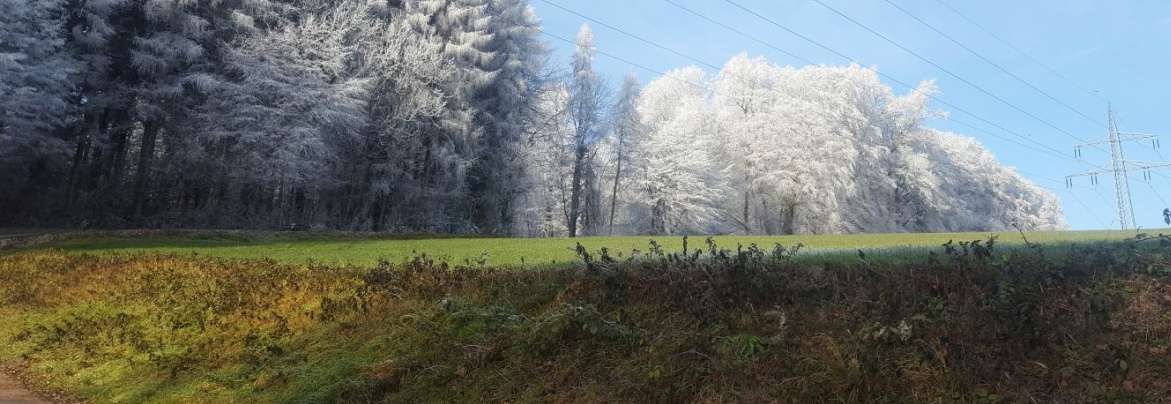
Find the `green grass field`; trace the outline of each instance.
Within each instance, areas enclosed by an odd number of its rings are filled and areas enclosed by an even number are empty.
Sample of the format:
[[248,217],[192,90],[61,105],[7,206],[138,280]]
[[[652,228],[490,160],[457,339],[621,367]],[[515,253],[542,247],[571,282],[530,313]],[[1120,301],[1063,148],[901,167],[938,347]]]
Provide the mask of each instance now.
[[[605,246],[614,255],[627,255],[634,250],[647,251],[652,238],[666,251],[680,251],[683,246],[682,236],[654,236],[527,239],[521,238],[384,238],[326,233],[213,233],[205,234],[137,237],[115,236],[85,237],[48,245],[71,252],[98,253],[176,253],[247,259],[270,259],[280,262],[370,266],[381,260],[400,262],[415,255],[425,255],[454,264],[485,262],[494,266],[535,266],[576,262],[574,247],[579,242],[594,252]],[[997,233],[870,234],[848,235],[738,236],[717,236],[713,238],[721,248],[735,249],[737,245],[747,246],[754,244],[769,250],[777,243],[787,246],[802,244],[806,254],[864,249],[868,251],[894,251],[910,248],[934,248],[950,240],[961,241],[983,239],[996,234],[1001,245],[1021,245],[1023,241],[1019,232]],[[1026,232],[1029,241],[1049,245],[1065,243],[1124,239],[1136,235],[1133,231]],[[691,236],[688,248],[705,248],[705,236]],[[1145,232],[1157,233],[1158,229]]]

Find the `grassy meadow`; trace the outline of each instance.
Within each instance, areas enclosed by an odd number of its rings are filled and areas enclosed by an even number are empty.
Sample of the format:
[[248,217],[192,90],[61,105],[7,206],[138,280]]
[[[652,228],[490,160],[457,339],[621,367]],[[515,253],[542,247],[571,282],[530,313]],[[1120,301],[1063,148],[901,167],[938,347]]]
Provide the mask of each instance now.
[[[399,262],[421,255],[458,265],[477,264],[481,266],[542,266],[578,262],[574,247],[579,243],[590,250],[608,249],[615,254],[629,254],[633,251],[648,252],[652,239],[667,251],[683,250],[683,236],[591,237],[575,238],[430,238],[426,237],[384,238],[371,235],[335,233],[194,232],[141,236],[111,234],[79,237],[46,245],[68,252],[106,254],[142,253],[185,254],[241,259],[270,259],[281,263],[374,266],[380,261]],[[845,251],[852,254],[858,249],[881,253],[896,253],[910,249],[936,248],[950,240],[959,241],[984,240],[995,234],[1000,245],[1021,245],[1024,239],[1018,232],[975,233],[907,233],[840,235],[742,236],[712,236],[713,240],[721,247],[733,249],[738,245],[745,247],[755,244],[763,249],[771,249],[777,243],[790,247],[801,244],[805,253]],[[1078,242],[1118,240],[1136,236],[1134,231],[1067,231],[1063,232],[1029,232],[1024,235],[1031,242],[1053,245]],[[689,249],[705,248],[706,236],[690,236]]]

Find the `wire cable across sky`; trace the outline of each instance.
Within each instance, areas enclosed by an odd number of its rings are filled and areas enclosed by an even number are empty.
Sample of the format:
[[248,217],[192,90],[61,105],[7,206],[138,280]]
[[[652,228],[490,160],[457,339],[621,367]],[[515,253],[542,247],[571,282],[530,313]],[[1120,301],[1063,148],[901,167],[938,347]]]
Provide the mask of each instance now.
[[[1016,142],[1000,136],[996,137],[1060,159],[1065,159],[1097,169],[1102,168],[1068,156],[1046,144],[1012,130],[934,95],[927,95],[928,98],[956,111],[972,117],[986,124],[1030,143],[1031,145]],[[721,69],[714,64],[651,40],[611,24],[550,0],[537,0],[563,11],[656,48],[699,64],[716,71]],[[667,3],[701,19],[768,47],[807,64],[816,64],[812,60],[800,56],[705,15],[672,0],[663,0]],[[862,63],[841,52],[772,20],[731,0],[725,0],[730,4],[758,17],[783,30],[853,63],[861,65]],[[662,76],[662,72],[609,53],[598,52],[603,55],[643,70]],[[872,71],[884,78],[909,89],[918,88],[906,82],[877,70]],[[541,31],[545,35],[566,43],[573,44],[569,39]],[[697,83],[688,83],[711,93],[711,89]],[[990,133],[969,124],[964,124],[985,133]]]
[[[1053,129],[1066,136],[1084,143],[1085,140],[1028,111],[979,85],[959,75],[893,39],[820,0],[811,0],[837,15],[918,59],[934,67],[938,70],[960,81],[982,93],[1015,110]],[[724,0],[730,2],[732,0]]]
[[688,55],[639,36],[617,27],[575,11],[550,0],[537,0],[544,3],[599,25],[615,31],[657,48],[671,53],[675,55],[692,61],[719,72],[720,67],[697,58]]
[[[929,98],[951,109],[972,117],[983,123],[1028,142],[1040,148],[1048,150],[1055,156],[1065,159],[1069,159],[1078,163],[1096,168],[1101,168],[1085,162],[1066,156],[1061,152],[1046,144],[994,122],[977,114],[934,95],[928,95]],[[863,64],[857,60],[819,41],[794,30],[764,15],[733,0],[725,0],[725,2],[774,26],[808,42],[847,61],[857,64]],[[876,69],[875,73],[884,78],[909,89],[913,89],[917,87]],[[678,7],[680,6],[676,3],[670,0],[663,0]]]
[[990,65],[1047,98],[1100,127],[1107,128],[1106,124],[1093,118],[1063,101],[1057,98],[1025,79],[1014,73],[982,54],[976,51],[942,30],[927,22],[923,19],[891,0],[882,0],[917,22],[960,47]]
[[1041,67],[1048,72],[1064,81],[1072,87],[1081,91],[1101,101],[1106,101],[1100,93],[1096,91],[1092,91],[1074,81],[1034,56],[987,28],[953,6],[942,0],[934,0],[934,1],[958,16],[990,37],[1027,58],[1035,64]]

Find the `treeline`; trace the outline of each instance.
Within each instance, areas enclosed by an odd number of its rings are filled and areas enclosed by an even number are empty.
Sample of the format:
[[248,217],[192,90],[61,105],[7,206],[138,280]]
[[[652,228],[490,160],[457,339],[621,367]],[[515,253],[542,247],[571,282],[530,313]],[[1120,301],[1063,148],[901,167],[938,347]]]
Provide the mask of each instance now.
[[105,227],[146,226],[248,227],[267,228],[298,225],[371,230],[509,233],[521,166],[518,150],[535,118],[533,101],[542,87],[544,47],[536,38],[538,22],[524,0],[459,0],[368,2],[364,0],[231,0],[208,2],[149,0],[30,1],[0,1],[3,42],[3,182],[3,222],[72,223]]
[[735,58],[714,78],[692,68],[675,71],[643,88],[633,76],[615,87],[595,72],[593,35],[583,25],[571,61],[549,61],[539,22],[526,0],[216,0],[0,0],[0,225],[95,227],[309,228],[406,232],[501,234],[536,236],[709,232],[759,234],[826,232],[995,229],[1018,225],[1032,230],[1065,226],[1055,199],[997,163],[987,151],[970,140],[921,128],[930,86],[898,98],[866,68],[781,68],[758,59]]

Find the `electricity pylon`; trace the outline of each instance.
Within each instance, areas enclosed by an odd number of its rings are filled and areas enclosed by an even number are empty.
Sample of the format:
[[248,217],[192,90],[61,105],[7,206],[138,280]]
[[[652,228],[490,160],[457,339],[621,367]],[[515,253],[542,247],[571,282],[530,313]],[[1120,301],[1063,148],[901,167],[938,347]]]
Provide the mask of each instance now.
[[1167,167],[1171,167],[1171,162],[1153,161],[1134,161],[1126,159],[1123,146],[1123,142],[1136,142],[1150,140],[1153,148],[1159,149],[1159,136],[1146,134],[1121,132],[1117,128],[1115,116],[1112,108],[1108,107],[1108,136],[1106,140],[1075,145],[1074,152],[1076,158],[1082,158],[1082,147],[1092,146],[1097,148],[1101,145],[1108,144],[1110,148],[1111,166],[1107,169],[1099,169],[1073,174],[1066,177],[1066,184],[1068,188],[1073,188],[1073,177],[1090,177],[1091,184],[1096,186],[1098,182],[1098,175],[1108,173],[1112,174],[1114,180],[1117,212],[1120,225],[1123,230],[1134,229],[1136,225],[1135,216],[1129,182],[1128,168],[1133,168],[1143,171],[1145,181],[1150,181],[1152,169]]

